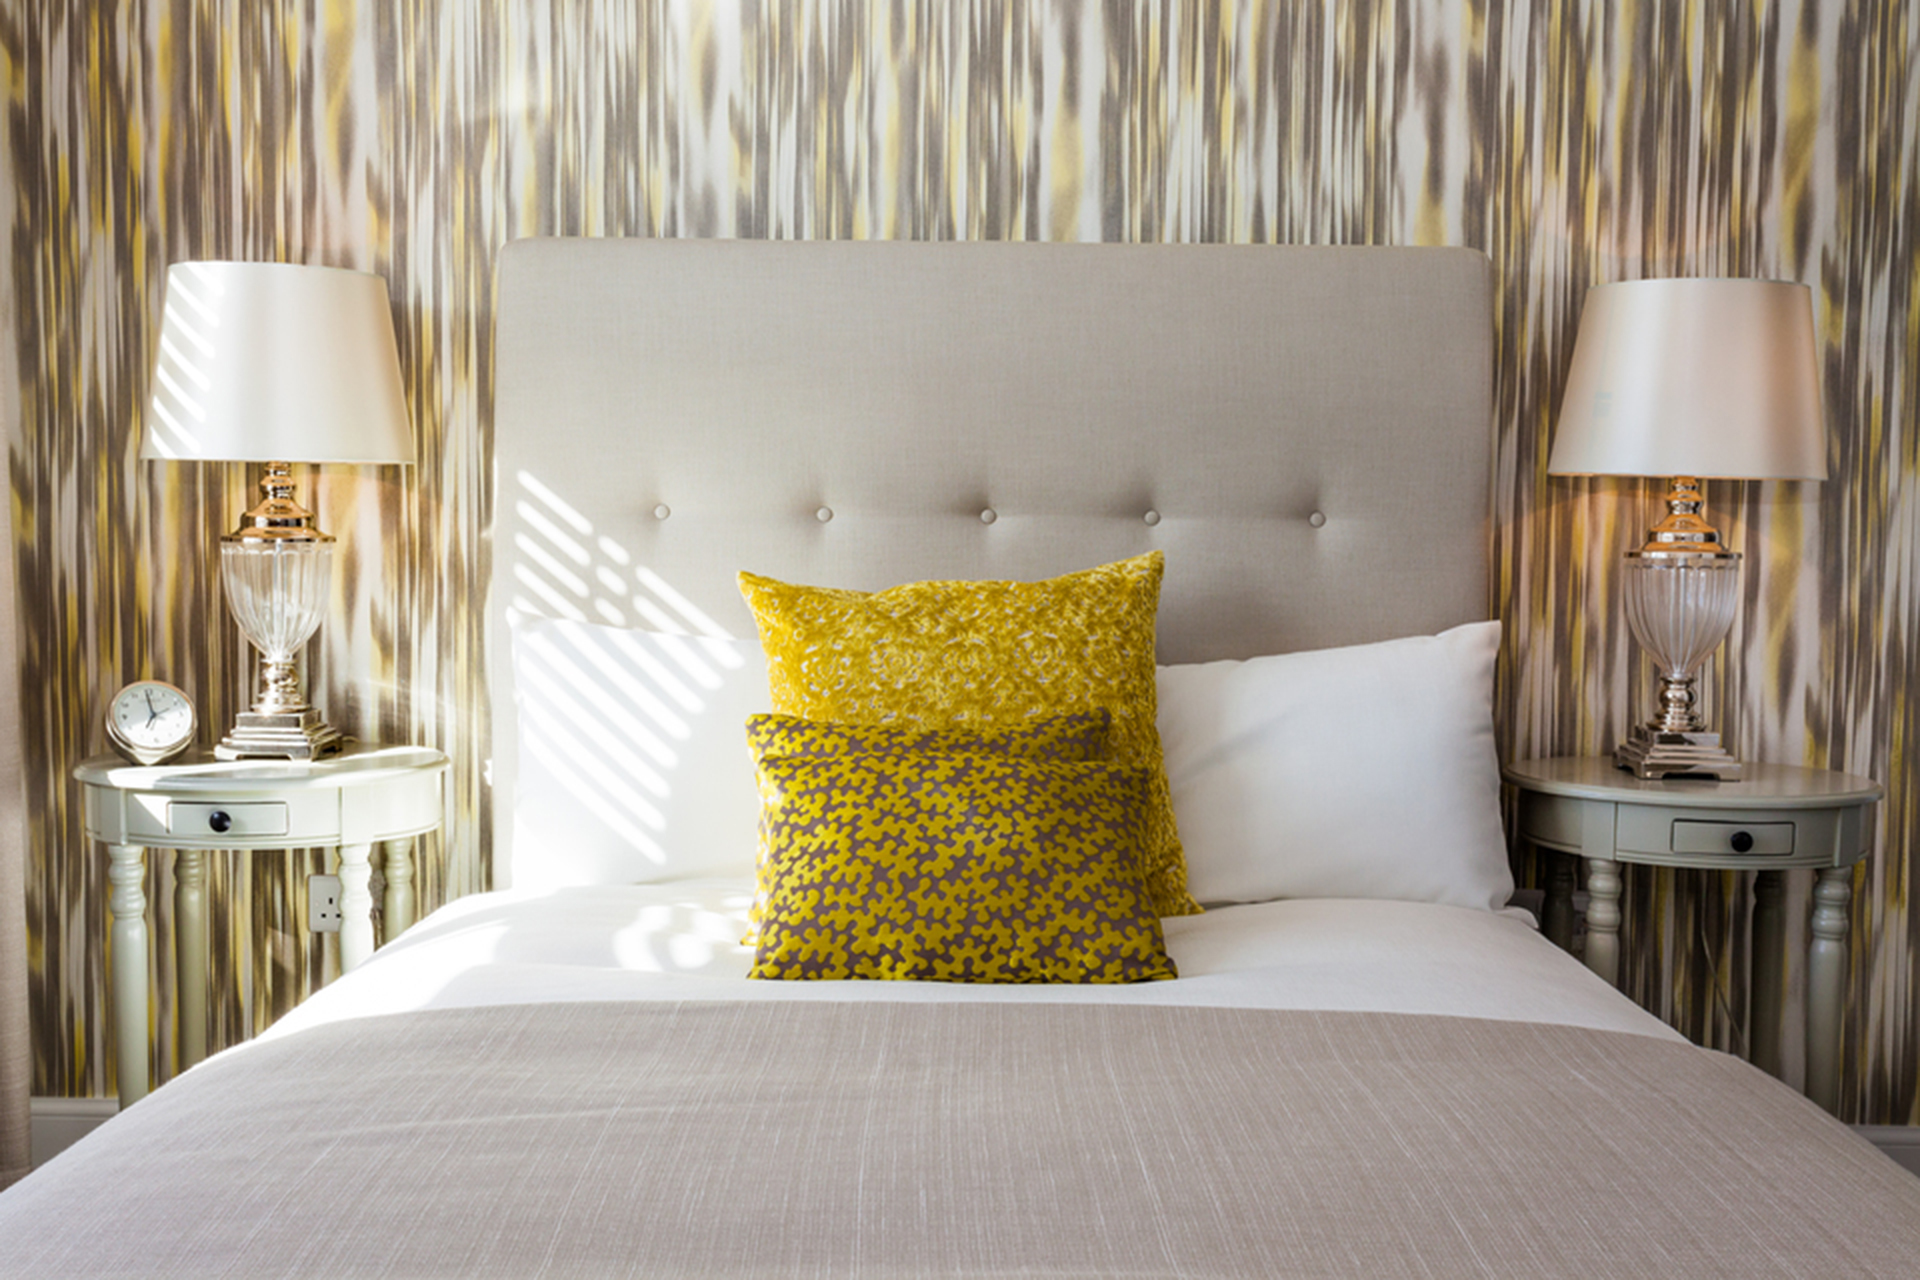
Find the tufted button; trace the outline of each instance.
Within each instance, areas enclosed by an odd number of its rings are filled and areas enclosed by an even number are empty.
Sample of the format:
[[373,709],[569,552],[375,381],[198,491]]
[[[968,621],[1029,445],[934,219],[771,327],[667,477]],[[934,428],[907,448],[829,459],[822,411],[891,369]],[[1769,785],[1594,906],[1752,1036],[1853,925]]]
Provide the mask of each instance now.
[[833,519],[834,513],[830,507],[822,506],[815,513],[816,519],[822,523],[827,523]]
[[1156,526],[1161,520],[1161,515],[1157,510],[1149,509],[1144,513],[1143,518],[1144,523],[1149,526]]
[[653,514],[657,520],[665,520],[671,515],[671,511],[668,505],[663,503],[655,506]]
[[997,520],[997,513],[992,507],[983,509],[980,513],[979,518],[982,523],[990,525]]
[[1325,513],[1315,509],[1308,517],[1308,522],[1310,526],[1317,529],[1322,527],[1326,524],[1327,520]]

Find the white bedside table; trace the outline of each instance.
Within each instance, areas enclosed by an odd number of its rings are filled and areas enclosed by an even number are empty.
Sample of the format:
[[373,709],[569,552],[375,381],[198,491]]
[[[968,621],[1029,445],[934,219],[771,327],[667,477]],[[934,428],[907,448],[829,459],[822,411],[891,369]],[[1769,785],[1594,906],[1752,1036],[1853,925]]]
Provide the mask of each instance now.
[[147,1094],[148,961],[144,861],[147,847],[176,848],[175,903],[181,1068],[205,1057],[207,961],[204,877],[204,851],[322,847],[339,849],[342,888],[341,969],[353,969],[373,951],[370,854],[373,844],[386,841],[384,925],[389,938],[410,925],[413,913],[411,838],[441,825],[446,756],[431,749],[350,744],[343,753],[313,763],[271,760],[221,761],[202,751],[159,766],[136,766],[116,757],[93,758],[77,766],[87,836],[108,845],[111,878],[113,1019],[119,1098],[123,1108]]
[[[1749,1036],[1754,1064],[1778,1076],[1780,1067],[1779,1011],[1785,924],[1783,870],[1817,867],[1807,976],[1806,1093],[1831,1113],[1838,1106],[1838,1072],[1851,891],[1851,868],[1869,852],[1868,814],[1884,790],[1869,778],[1789,766],[1744,763],[1742,780],[1640,779],[1602,758],[1558,758],[1520,762],[1503,768],[1503,776],[1518,789],[1518,835],[1539,846],[1582,856],[1588,865],[1587,965],[1617,985],[1621,862],[1691,868],[1754,871],[1754,932]],[[1546,908],[1550,936],[1571,915],[1570,878],[1555,877]]]

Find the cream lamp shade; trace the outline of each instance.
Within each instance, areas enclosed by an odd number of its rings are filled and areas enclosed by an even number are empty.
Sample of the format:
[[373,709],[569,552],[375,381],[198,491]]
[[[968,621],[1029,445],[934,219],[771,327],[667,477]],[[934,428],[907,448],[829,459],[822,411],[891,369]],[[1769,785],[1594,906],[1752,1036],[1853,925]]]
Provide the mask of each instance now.
[[1703,478],[1825,479],[1827,469],[1810,289],[1790,282],[1730,279],[1665,279],[1603,285],[1588,292],[1548,466],[1549,473],[1669,477],[1668,510],[1637,550],[1627,552],[1620,583],[1628,625],[1660,674],[1660,709],[1615,747],[1615,763],[1646,779],[1682,775],[1737,779],[1742,769],[1696,710],[1695,673],[1727,634],[1739,605],[1738,554],[1727,549],[1704,516]]
[[1827,472],[1810,288],[1800,283],[1741,279],[1663,279],[1599,285],[1588,292],[1547,468],[1553,474],[1763,479],[1825,479]]
[[301,692],[297,655],[319,625],[330,595],[333,541],[295,499],[289,463],[371,464],[412,462],[413,448],[386,284],[380,277],[355,271],[272,263],[190,262],[170,267],[141,453],[145,459],[184,461],[257,461],[265,464],[261,499],[221,541],[220,570],[229,606],[241,631],[261,654],[258,695],[214,751],[221,758],[311,759],[339,749],[343,739]]
[[170,266],[141,454],[146,459],[372,464],[413,462],[414,452],[386,285],[378,275],[342,269],[270,263],[192,262]]

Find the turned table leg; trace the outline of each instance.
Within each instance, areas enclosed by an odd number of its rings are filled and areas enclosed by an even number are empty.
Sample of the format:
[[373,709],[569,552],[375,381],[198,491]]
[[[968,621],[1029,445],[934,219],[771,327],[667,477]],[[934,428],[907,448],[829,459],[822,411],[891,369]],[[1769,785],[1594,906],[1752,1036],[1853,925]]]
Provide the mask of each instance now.
[[370,889],[371,871],[370,859],[371,845],[366,843],[342,844],[339,851],[342,888],[342,920],[339,945],[341,972],[351,971],[371,955],[374,945],[371,916],[372,900]]
[[1851,867],[1821,869],[1815,889],[1807,980],[1806,1052],[1807,1060],[1806,1094],[1830,1113],[1837,1112],[1839,1100],[1839,1070],[1847,961],[1847,936],[1849,927],[1852,874]]
[[1781,1020],[1785,973],[1785,946],[1784,873],[1776,869],[1756,872],[1753,887],[1751,984],[1748,1026],[1749,1061],[1778,1079],[1782,1069]]
[[390,942],[412,925],[415,913],[414,871],[411,839],[387,841],[384,860],[385,891],[383,909],[383,941]]
[[1588,967],[1612,985],[1618,986],[1618,943],[1621,920],[1620,904],[1622,883],[1619,863],[1609,859],[1589,857],[1587,861],[1589,902],[1587,914],[1586,951],[1585,956]]
[[119,1102],[122,1110],[145,1097],[149,1090],[148,1047],[148,968],[146,911],[147,903],[144,891],[145,850],[142,846],[109,844],[111,928],[114,1047]]
[[178,1065],[182,1071],[202,1061],[206,1057],[207,1025],[208,960],[204,850],[181,850],[176,853],[175,870],[176,991],[179,1025]]

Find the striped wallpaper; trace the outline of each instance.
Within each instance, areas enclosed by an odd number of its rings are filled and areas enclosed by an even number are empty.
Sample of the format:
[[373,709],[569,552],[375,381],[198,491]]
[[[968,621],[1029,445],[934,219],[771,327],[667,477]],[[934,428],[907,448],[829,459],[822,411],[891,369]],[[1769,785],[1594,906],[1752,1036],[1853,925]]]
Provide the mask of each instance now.
[[[1649,687],[1614,606],[1616,554],[1633,542],[1657,493],[1639,482],[1548,480],[1543,463],[1584,289],[1593,282],[1670,274],[1765,275],[1809,282],[1816,296],[1833,441],[1829,483],[1711,486],[1708,500],[1748,559],[1743,611],[1708,680],[1708,703],[1744,756],[1866,772],[1888,784],[1875,856],[1859,871],[1843,1114],[1861,1122],[1917,1121],[1916,977],[1920,946],[1907,895],[1920,814],[1912,693],[1920,634],[1920,446],[1914,378],[1920,371],[1920,17],[1909,3],[1680,2],[1035,0],[16,0],[0,5],[7,157],[5,277],[22,414],[12,454],[34,851],[28,879],[37,1094],[97,1095],[114,1086],[105,1050],[105,856],[83,845],[69,767],[103,746],[98,717],[118,684],[148,673],[185,684],[214,724],[239,707],[249,664],[216,591],[213,542],[248,496],[242,469],[137,462],[141,399],[167,262],[229,256],[359,266],[390,280],[421,447],[416,468],[331,471],[308,479],[327,528],[342,537],[339,599],[311,657],[317,699],[350,732],[441,745],[455,757],[449,835],[422,859],[423,906],[486,886],[481,638],[493,261],[500,244],[528,234],[1467,243],[1489,252],[1499,284],[1496,605],[1509,622],[1501,732],[1512,755],[1597,751],[1614,740]],[[1731,875],[1632,873],[1627,981],[1635,996],[1703,1043],[1740,1047],[1748,888]],[[216,1045],[245,1037],[304,995],[334,961],[302,928],[299,887],[324,855],[212,861]],[[174,1053],[166,948],[156,967],[161,1074]],[[168,938],[171,859],[155,854],[147,888]],[[1795,878],[1791,915],[1803,923],[1809,885]]]

